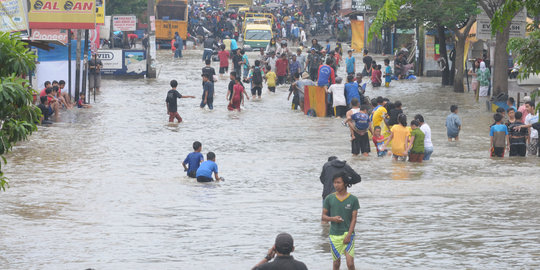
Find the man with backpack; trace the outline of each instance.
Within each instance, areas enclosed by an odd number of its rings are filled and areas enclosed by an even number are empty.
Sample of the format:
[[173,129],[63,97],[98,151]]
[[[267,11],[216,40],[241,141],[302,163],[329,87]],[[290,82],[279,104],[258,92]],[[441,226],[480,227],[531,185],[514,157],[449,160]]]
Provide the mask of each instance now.
[[262,70],[260,66],[260,60],[256,60],[255,62],[255,66],[251,71],[248,80],[251,80],[251,89],[252,97],[254,100],[257,95],[259,99],[261,98],[262,90],[263,77],[264,75]]

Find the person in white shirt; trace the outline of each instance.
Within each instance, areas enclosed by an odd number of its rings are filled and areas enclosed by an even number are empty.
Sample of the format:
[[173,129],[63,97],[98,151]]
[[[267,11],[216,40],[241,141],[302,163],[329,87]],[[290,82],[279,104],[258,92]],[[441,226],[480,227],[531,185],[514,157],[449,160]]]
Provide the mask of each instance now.
[[335,80],[336,84],[332,84],[327,90],[327,93],[332,93],[333,97],[333,101],[334,113],[337,119],[339,117],[343,118],[346,116],[347,110],[347,105],[345,97],[345,91],[344,84],[342,84],[342,78],[338,76]]
[[301,28],[300,33],[300,39],[303,44],[306,44],[307,40],[306,34],[303,28]]
[[[529,138],[528,150],[528,154],[532,156],[537,155],[538,151],[538,133],[537,129],[529,128],[529,134],[530,134]],[[525,121],[525,125],[531,125],[538,122],[539,120],[539,116],[535,110],[535,106],[533,101],[529,101],[525,103],[526,110],[530,113],[526,116]]]
[[428,124],[424,122],[424,118],[421,114],[417,114],[416,116],[415,114],[415,120],[419,121],[420,125],[420,129],[424,134],[425,135],[424,140],[424,156],[423,161],[426,161],[430,159],[430,157],[434,150],[432,141],[431,140],[431,130]]

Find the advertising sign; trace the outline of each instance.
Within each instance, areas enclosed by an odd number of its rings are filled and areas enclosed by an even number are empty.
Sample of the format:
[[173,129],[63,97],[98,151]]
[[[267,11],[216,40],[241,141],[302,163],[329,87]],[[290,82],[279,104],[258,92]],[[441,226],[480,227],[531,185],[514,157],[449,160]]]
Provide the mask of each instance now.
[[0,31],[6,32],[10,32],[27,31],[28,29],[27,10],[25,5],[26,1],[12,0],[0,0],[0,19],[1,17],[0,26]]
[[[510,38],[517,37],[525,37],[526,26],[526,22],[527,14],[524,7],[511,21],[510,30],[509,34]],[[477,19],[476,38],[478,39],[487,40],[492,39],[491,32],[491,21],[485,12],[486,11],[481,11],[483,12],[477,15]]]
[[105,22],[105,0],[96,0],[96,23],[100,25],[103,25]]
[[30,39],[33,40],[56,40],[66,44],[68,43],[68,31],[65,29],[31,29],[31,34]]
[[121,70],[123,66],[122,50],[99,50],[97,54],[98,58],[102,61],[103,65],[102,69],[101,69],[103,73],[111,72],[111,74],[115,70]]
[[95,0],[29,0],[30,2],[28,9],[29,24],[30,28],[43,29],[95,29],[96,15]]
[[96,26],[96,28],[91,30],[89,30],[89,34],[90,48],[91,52],[97,52],[100,46],[100,26]]
[[136,29],[136,22],[137,24],[136,16],[132,15],[127,15],[129,16],[113,16],[113,23],[112,21],[113,27],[113,31],[135,31]]
[[133,75],[138,76],[146,74],[146,55],[145,51],[141,50],[98,50],[97,54],[99,59],[103,62],[103,67],[101,70],[102,74],[107,75]]

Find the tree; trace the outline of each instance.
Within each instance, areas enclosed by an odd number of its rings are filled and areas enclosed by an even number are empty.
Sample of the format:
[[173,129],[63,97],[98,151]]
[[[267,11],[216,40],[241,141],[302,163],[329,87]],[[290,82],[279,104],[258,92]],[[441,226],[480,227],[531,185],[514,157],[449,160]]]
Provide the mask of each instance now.
[[132,14],[138,16],[136,17],[143,20],[141,21],[146,21],[147,17],[142,15],[147,11],[147,0],[128,0],[130,1],[122,0],[108,0],[105,5],[106,9],[106,14],[115,15],[130,15]]
[[449,63],[446,48],[446,35],[447,29],[451,30],[456,40],[456,50],[454,63],[458,63],[455,67],[456,73],[452,81],[450,70],[447,64],[443,70],[442,79],[442,85],[454,85],[454,91],[459,92],[463,92],[463,81],[464,71],[463,62],[465,41],[475,20],[474,17],[478,12],[476,5],[476,0],[386,0],[377,13],[377,15],[369,30],[368,40],[372,39],[374,35],[379,33],[384,23],[390,21],[395,21],[405,12],[411,13],[413,18],[419,19],[429,27],[437,30],[439,42],[440,54],[445,63]]
[[26,140],[31,133],[37,130],[37,123],[41,116],[40,110],[32,104],[34,90],[29,87],[29,82],[21,78],[35,68],[34,62],[35,56],[26,48],[18,35],[11,35],[8,33],[0,32],[0,156],[2,159],[0,162],[0,189],[3,190],[8,186],[7,180],[2,170],[2,165],[7,163],[5,156],[17,142]]
[[525,7],[529,15],[532,15],[535,19],[532,24],[527,27],[531,32],[528,37],[522,38],[514,38],[510,39],[506,49],[513,52],[514,59],[520,67],[519,77],[523,79],[528,78],[530,74],[540,74],[540,2],[536,0],[506,0],[502,5],[495,13],[492,19],[492,33],[495,34],[504,31],[505,27],[507,27],[515,14]]

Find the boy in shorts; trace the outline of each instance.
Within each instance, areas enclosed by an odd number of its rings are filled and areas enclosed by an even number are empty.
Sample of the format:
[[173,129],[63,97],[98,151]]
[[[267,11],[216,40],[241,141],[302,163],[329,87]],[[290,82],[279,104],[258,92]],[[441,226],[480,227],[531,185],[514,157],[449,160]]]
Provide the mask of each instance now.
[[333,270],[339,270],[341,263],[341,255],[345,255],[348,269],[355,269],[354,262],[354,240],[355,235],[354,231],[357,219],[357,215],[359,207],[359,203],[357,197],[347,192],[347,188],[352,186],[348,176],[345,172],[340,172],[333,177],[333,184],[336,192],[327,196],[324,201],[322,215],[322,221],[331,222],[329,235],[333,260]]

